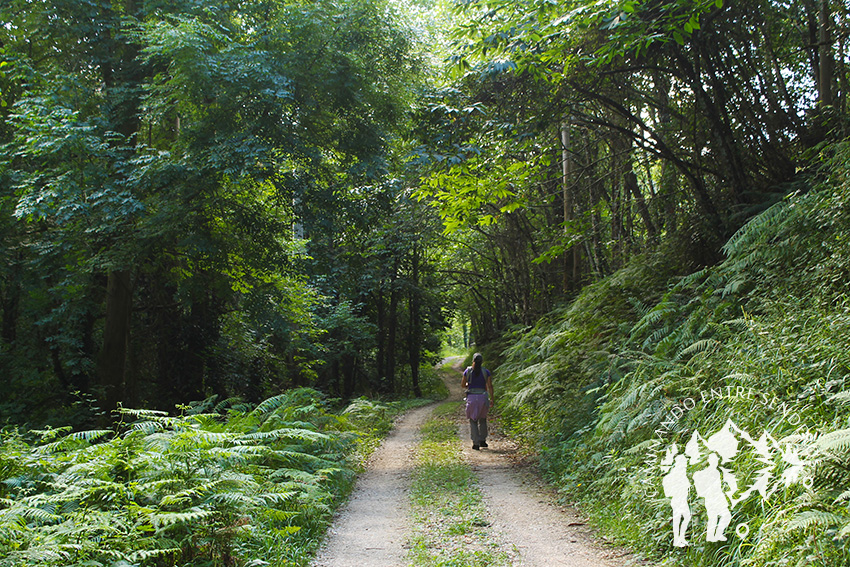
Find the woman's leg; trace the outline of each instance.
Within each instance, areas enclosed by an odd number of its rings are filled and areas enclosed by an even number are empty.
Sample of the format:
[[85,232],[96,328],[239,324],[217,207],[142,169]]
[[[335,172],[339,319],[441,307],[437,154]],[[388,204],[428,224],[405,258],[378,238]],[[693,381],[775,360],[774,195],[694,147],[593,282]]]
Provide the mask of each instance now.
[[470,434],[473,444],[473,448],[476,449],[480,446],[480,439],[481,441],[479,426],[479,420],[473,419],[469,419],[470,427]]

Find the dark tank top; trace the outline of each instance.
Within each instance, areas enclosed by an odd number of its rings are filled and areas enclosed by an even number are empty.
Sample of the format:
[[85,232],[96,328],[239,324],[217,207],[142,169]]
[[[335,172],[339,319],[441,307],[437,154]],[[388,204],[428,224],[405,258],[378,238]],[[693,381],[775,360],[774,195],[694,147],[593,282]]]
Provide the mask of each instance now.
[[486,368],[482,368],[480,372],[474,372],[471,366],[466,371],[467,376],[468,388],[471,389],[486,389],[486,377],[491,373]]

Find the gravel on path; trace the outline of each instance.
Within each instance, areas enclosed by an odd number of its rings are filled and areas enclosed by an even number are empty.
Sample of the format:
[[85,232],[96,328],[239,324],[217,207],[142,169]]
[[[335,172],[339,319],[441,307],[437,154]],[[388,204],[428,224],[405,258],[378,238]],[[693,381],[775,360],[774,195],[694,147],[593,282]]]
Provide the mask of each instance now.
[[414,465],[413,455],[418,439],[419,428],[432,413],[434,406],[430,405],[412,410],[401,417],[390,434],[371,458],[367,466],[367,471],[359,477],[350,498],[338,513],[313,563],[313,567],[397,567],[404,565],[405,547],[408,530],[409,495],[409,475]]

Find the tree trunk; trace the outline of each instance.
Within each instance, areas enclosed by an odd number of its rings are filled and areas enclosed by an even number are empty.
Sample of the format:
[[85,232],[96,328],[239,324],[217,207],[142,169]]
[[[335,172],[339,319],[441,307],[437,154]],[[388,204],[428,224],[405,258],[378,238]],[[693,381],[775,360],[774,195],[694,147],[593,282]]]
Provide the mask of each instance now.
[[397,274],[398,262],[396,259],[393,269],[392,278],[390,282],[390,300],[389,309],[387,315],[387,335],[385,359],[385,369],[383,375],[385,388],[388,393],[395,393],[396,384],[395,383],[396,347],[398,327],[398,316],[399,292],[397,284]]
[[651,216],[643,194],[639,186],[637,177],[633,169],[628,169],[624,175],[624,182],[627,189],[634,197],[638,212],[645,226],[648,236],[650,240],[654,239],[657,235],[657,230]]
[[7,285],[4,286],[2,292],[2,328],[0,331],[0,337],[6,345],[13,345],[17,338],[17,326],[19,315],[21,289],[20,284],[21,271],[19,261],[14,261],[10,267],[10,273]]
[[[727,112],[729,95],[727,90],[728,86],[725,78],[719,75],[718,68],[723,63],[715,61],[717,53],[714,46],[699,42],[699,51],[695,58],[697,68],[691,68],[693,80],[691,87],[697,101],[702,108],[711,126],[710,132],[718,153],[721,158],[720,162],[724,168],[724,175],[734,198],[738,202],[742,201],[742,196],[749,190],[750,184],[744,173],[748,170],[744,166],[739,150],[740,146],[730,125],[731,121]],[[703,81],[700,64],[703,59],[706,66],[705,72],[711,86],[711,96],[703,87]]]
[[130,337],[130,323],[133,293],[130,272],[125,270],[111,272],[108,277],[106,300],[106,317],[104,328],[103,345],[98,359],[97,370],[98,383],[102,391],[104,410],[112,412],[123,399],[124,391],[125,365]]
[[821,106],[832,106],[834,102],[833,92],[834,62],[832,51],[832,29],[834,25],[830,11],[829,0],[820,0],[818,8],[818,60],[819,64],[818,75],[819,98]]
[[384,294],[380,288],[375,292],[376,320],[377,329],[376,336],[376,372],[379,383],[379,387],[383,389],[383,381],[385,368],[386,350],[386,318],[385,313]]
[[419,246],[414,244],[412,252],[411,282],[408,301],[409,305],[408,361],[411,373],[413,393],[417,397],[422,397],[422,391],[420,385],[419,369],[421,361],[421,323],[420,319],[421,303],[419,285]]
[[[108,273],[104,338],[97,365],[97,379],[102,390],[104,409],[111,412],[124,399],[126,367],[130,336],[130,320],[133,292],[129,267],[124,267]],[[128,37],[119,31],[105,39],[112,44],[110,60],[104,62],[101,69],[105,90],[111,106],[111,119],[116,132],[123,136],[121,143],[131,148],[135,146],[139,123],[139,91],[144,74],[137,60],[138,47],[126,41]],[[124,0],[124,15],[136,16],[137,7],[134,0]],[[113,7],[106,7],[110,12]]]
[[667,233],[671,234],[676,232],[678,227],[678,223],[676,206],[677,202],[675,197],[679,179],[679,175],[676,167],[667,160],[662,160],[661,165],[658,193],[663,209],[663,223]]
[[342,397],[345,399],[350,399],[353,395],[356,389],[357,357],[346,353],[342,358],[342,366],[343,382]]
[[[571,128],[568,121],[563,121],[560,129],[562,152],[562,182],[563,204],[563,216],[565,239],[571,238],[570,231],[570,225],[574,217],[574,198],[571,186],[573,163],[571,153]],[[577,286],[580,276],[580,247],[571,245],[563,254],[563,289],[565,293]]]

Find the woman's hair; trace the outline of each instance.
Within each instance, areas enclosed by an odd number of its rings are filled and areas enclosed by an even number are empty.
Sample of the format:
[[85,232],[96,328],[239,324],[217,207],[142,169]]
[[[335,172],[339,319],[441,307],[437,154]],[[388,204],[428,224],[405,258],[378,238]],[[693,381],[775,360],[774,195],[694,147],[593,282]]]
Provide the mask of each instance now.
[[478,375],[482,373],[482,369],[483,357],[481,353],[475,353],[473,357],[472,374],[474,375]]

